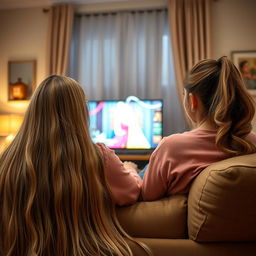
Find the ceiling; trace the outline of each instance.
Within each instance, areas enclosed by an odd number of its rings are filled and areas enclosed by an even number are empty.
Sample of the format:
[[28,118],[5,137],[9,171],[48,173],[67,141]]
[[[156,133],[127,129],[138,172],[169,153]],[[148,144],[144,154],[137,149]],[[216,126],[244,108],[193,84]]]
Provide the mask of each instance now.
[[130,1],[131,2],[133,0],[0,0],[0,9],[6,9],[19,8],[38,7],[48,6],[55,3],[64,3],[83,4],[91,4],[109,2],[126,2]]

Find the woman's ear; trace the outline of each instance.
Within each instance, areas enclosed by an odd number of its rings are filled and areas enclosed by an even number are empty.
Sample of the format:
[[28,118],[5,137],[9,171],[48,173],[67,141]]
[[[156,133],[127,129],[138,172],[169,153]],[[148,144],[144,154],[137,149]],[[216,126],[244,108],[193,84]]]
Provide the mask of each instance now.
[[192,112],[196,112],[195,111],[198,107],[198,99],[196,95],[192,93],[189,93],[189,101],[190,107]]

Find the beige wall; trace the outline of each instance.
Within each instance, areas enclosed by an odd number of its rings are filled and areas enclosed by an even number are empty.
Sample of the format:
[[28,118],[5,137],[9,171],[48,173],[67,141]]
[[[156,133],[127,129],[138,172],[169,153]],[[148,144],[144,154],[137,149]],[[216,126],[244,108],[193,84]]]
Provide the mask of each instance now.
[[231,57],[231,51],[250,50],[256,50],[256,0],[218,0],[212,2],[212,52],[213,58],[218,58],[224,55]]
[[43,13],[42,8],[29,8],[27,9],[0,10],[0,54],[0,112],[23,113],[27,105],[27,103],[8,102],[8,92],[7,88],[8,78],[8,70],[7,66],[9,60],[18,60],[35,59],[37,62],[36,80],[37,84],[46,76],[46,53],[47,41],[48,13]]
[[[7,97],[7,66],[8,60],[37,59],[37,84],[44,79],[47,73],[46,68],[47,37],[48,21],[48,13],[43,13],[41,8],[28,8],[26,9],[0,10],[0,27],[1,25],[0,35],[0,112],[23,113],[27,105],[26,103],[16,103],[8,102]],[[256,35],[255,31],[256,23],[256,0],[217,0],[212,3],[212,54],[214,58],[224,55],[230,56],[231,51],[238,50],[256,50]],[[132,9],[135,5],[136,8],[155,7],[160,7],[166,4],[166,0],[146,0],[144,1],[135,1],[125,5],[125,9]],[[79,6],[78,11],[94,11],[92,10],[104,11],[110,8],[115,10],[122,9],[124,4],[111,3],[103,5]]]
[[[212,52],[213,58],[218,58],[224,55],[231,57],[231,52],[234,51],[252,50],[256,51],[256,0],[217,0],[212,3]],[[253,121],[253,129],[256,133],[256,115]],[[252,94],[256,102],[256,92],[253,92]]]
[[[36,83],[37,85],[44,79],[47,74],[46,60],[47,54],[48,13],[44,13],[42,8],[21,8],[23,9],[0,10],[0,70],[0,113],[24,113],[24,112],[29,102],[8,102],[8,94],[7,85],[8,81],[7,66],[9,60],[15,60],[36,59],[37,61]],[[77,11],[103,11],[111,9],[113,10],[126,9],[152,7],[160,7],[166,5],[166,0],[146,0],[142,1],[132,1],[128,4],[120,2],[121,3],[98,4],[87,6],[78,6]]]

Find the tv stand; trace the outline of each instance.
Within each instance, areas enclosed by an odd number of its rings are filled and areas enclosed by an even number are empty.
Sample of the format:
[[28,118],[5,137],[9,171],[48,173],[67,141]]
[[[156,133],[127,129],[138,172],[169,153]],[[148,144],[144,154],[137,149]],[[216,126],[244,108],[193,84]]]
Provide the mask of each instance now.
[[121,154],[117,154],[120,160],[123,161],[131,161],[135,163],[136,165],[137,163],[138,168],[141,170],[148,164],[150,156],[150,154],[145,154],[137,155],[139,154],[134,155],[128,154],[127,155]]
[[137,155],[125,154],[126,155],[122,154],[117,154],[121,161],[148,161],[150,157],[150,154],[143,154],[139,155],[135,154]]

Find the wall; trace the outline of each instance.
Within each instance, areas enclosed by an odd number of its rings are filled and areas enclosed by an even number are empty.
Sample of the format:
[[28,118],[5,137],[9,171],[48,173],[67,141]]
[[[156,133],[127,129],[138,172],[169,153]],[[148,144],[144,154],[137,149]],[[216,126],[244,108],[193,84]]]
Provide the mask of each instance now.
[[[37,85],[44,79],[47,74],[47,69],[46,65],[47,61],[47,48],[48,14],[43,12],[43,8],[20,8],[22,9],[0,10],[0,24],[1,28],[0,33],[0,107],[0,113],[24,113],[24,112],[29,102],[12,102],[7,100],[8,96],[8,90],[7,86],[8,82],[8,70],[7,66],[9,60],[15,60],[36,59],[37,61],[36,83]],[[154,7],[160,7],[165,5],[166,0],[146,0],[142,1],[131,1],[128,3],[119,2],[121,3],[97,4],[76,7],[78,11],[102,11],[111,9],[113,10],[137,8]]]
[[1,28],[0,33],[0,50],[1,54],[0,59],[0,113],[24,113],[28,103],[8,102],[8,90],[7,86],[8,82],[8,60],[20,60],[33,59],[37,60],[37,66],[36,79],[37,85],[46,75],[46,63],[47,41],[48,15],[47,13],[43,13],[42,8],[28,8],[25,9],[0,10],[0,24]]
[[212,2],[212,45],[212,52],[213,58],[218,58],[224,55],[231,57],[231,51],[250,50],[256,50],[256,35],[255,31],[256,25],[256,0],[218,0]]
[[[234,51],[252,50],[256,51],[256,32],[255,34],[256,20],[255,16],[256,10],[256,0],[217,0],[212,3],[212,56],[216,59],[224,55],[231,57],[231,52]],[[253,129],[256,133],[256,115],[253,121]],[[256,102],[256,92],[253,92],[253,96]]]
[[[47,72],[46,62],[48,18],[48,14],[42,12],[42,8],[27,8],[24,9],[0,10],[0,50],[1,54],[0,59],[0,113],[6,112],[19,113],[23,113],[27,105],[26,103],[13,103],[7,101],[7,66],[8,60],[29,59],[37,59],[37,85],[46,76]],[[255,41],[256,43],[256,35],[255,31],[256,23],[255,15],[256,7],[256,0],[217,0],[212,2],[212,56],[215,58],[224,55],[230,56],[231,51],[238,50],[256,50]],[[114,10],[125,9],[152,7],[160,7],[166,5],[167,0],[147,0],[142,1],[132,1],[129,3],[120,3],[98,4],[83,6],[78,6],[78,11],[104,11],[110,9]]]

